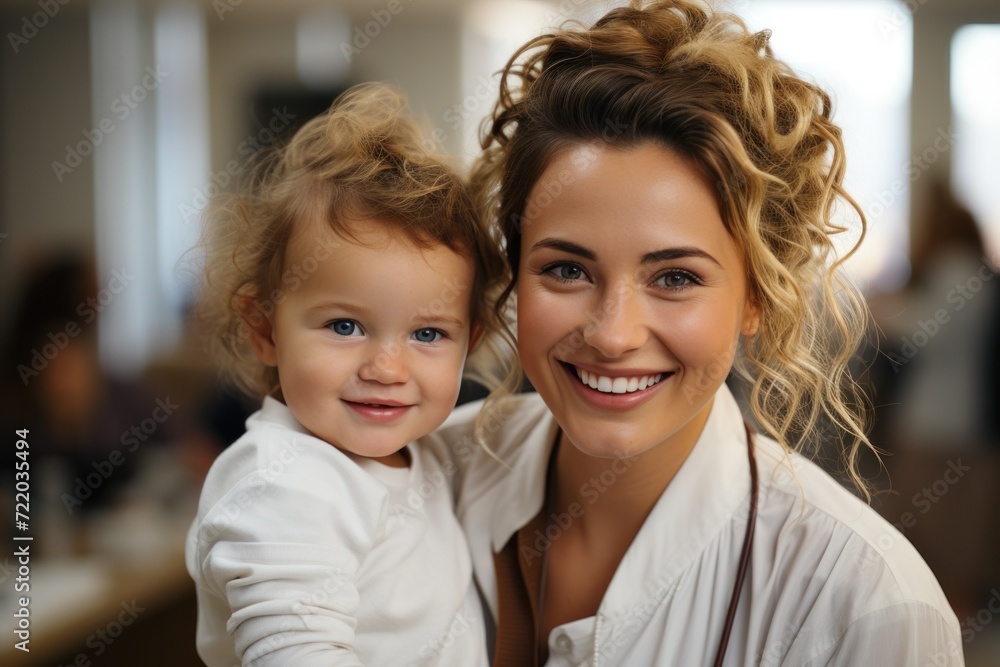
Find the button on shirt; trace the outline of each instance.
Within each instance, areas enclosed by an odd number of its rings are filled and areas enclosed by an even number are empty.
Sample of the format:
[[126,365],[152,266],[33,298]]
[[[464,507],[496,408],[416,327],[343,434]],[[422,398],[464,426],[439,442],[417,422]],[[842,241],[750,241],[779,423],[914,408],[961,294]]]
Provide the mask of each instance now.
[[[959,624],[932,573],[912,546],[897,530],[807,459],[786,452],[775,442],[758,434],[754,441],[759,474],[758,519],[750,564],[724,664],[735,665],[964,665]],[[711,665],[724,626],[748,517],[750,477],[743,417],[729,390],[724,385],[717,391],[708,421],[692,452],[653,508],[618,567],[595,615],[555,627],[548,639],[550,667],[629,665]],[[514,396],[486,426],[488,442],[505,467],[487,453],[470,446],[479,403],[460,407],[427,443],[460,452],[455,482],[459,516],[469,541],[477,582],[494,620],[505,615],[498,607],[500,598],[494,559],[516,532],[536,517],[543,505],[546,467],[556,430],[554,419],[537,394]],[[616,483],[628,483],[627,470]]]

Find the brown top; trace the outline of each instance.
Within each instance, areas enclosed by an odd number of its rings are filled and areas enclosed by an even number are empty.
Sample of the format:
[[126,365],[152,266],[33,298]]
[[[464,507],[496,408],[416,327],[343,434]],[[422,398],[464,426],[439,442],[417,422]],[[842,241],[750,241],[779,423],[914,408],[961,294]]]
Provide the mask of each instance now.
[[546,662],[548,655],[547,647],[538,643],[539,594],[542,584],[542,557],[531,545],[531,539],[537,531],[545,532],[544,507],[533,519],[510,538],[502,550],[494,556],[498,596],[498,613],[496,643],[493,667],[538,667]]
[[557,428],[554,445],[549,456],[546,478],[545,501],[540,511],[511,537],[499,553],[494,554],[498,601],[496,644],[493,667],[541,667],[548,659],[547,637],[539,642],[543,588],[545,584],[548,552],[547,541],[539,550],[533,543],[534,538],[544,535],[548,524],[547,516],[555,486],[555,463],[561,431]]

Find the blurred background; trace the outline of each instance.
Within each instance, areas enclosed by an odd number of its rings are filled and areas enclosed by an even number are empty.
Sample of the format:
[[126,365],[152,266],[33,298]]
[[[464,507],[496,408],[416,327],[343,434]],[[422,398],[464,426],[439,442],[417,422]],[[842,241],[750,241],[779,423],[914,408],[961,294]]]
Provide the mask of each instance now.
[[[441,150],[471,163],[481,122],[494,103],[498,70],[523,41],[570,18],[589,22],[617,3],[565,0],[357,0],[350,2],[239,0],[170,1],[0,0],[0,317],[3,364],[0,422],[5,430],[0,487],[4,546],[0,554],[0,664],[195,664],[193,587],[183,567],[183,537],[195,510],[201,479],[217,453],[242,432],[242,420],[255,407],[220,385],[201,342],[186,323],[197,292],[197,258],[188,252],[199,236],[201,211],[212,196],[237,184],[259,150],[295,129],[352,83],[377,79],[397,84],[427,121]],[[873,505],[925,554],[960,617],[968,665],[1000,665],[1000,346],[1000,168],[1000,5],[994,0],[735,0],[726,4],[756,29],[771,28],[774,52],[832,92],[848,151],[848,188],[868,217],[868,237],[849,267],[869,299],[877,324],[868,349],[859,351],[858,374],[875,394],[874,442],[887,453],[884,468],[865,462],[879,491]],[[14,524],[17,462],[30,462],[30,509],[27,528]],[[31,595],[30,654],[13,648],[20,595]],[[30,549],[30,574],[20,571],[14,548]],[[878,547],[891,550],[899,537],[893,532]],[[857,230],[857,222],[842,210],[844,224]]]

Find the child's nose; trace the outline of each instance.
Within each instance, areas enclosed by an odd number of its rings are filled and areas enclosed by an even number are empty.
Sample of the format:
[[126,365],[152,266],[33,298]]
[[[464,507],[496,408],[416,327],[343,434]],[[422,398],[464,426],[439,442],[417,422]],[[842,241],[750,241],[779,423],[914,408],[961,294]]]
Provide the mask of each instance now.
[[362,380],[377,382],[385,384],[403,383],[408,381],[410,374],[405,358],[405,353],[400,345],[384,346],[380,345],[370,353],[368,357],[359,370],[359,376]]

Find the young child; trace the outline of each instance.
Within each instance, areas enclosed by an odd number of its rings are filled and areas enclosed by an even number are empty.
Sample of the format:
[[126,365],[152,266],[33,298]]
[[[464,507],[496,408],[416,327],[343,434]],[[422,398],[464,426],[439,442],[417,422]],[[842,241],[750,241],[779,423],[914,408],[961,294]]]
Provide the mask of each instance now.
[[454,514],[448,483],[454,468],[446,456],[411,444],[439,426],[454,408],[468,350],[488,343],[501,326],[489,302],[502,273],[502,261],[462,182],[449,168],[429,155],[415,124],[403,115],[403,98],[382,85],[368,84],[350,89],[323,115],[307,123],[253,179],[251,189],[208,218],[205,318],[233,379],[264,397],[262,408],[247,420],[247,433],[218,457],[207,477],[187,545],[187,567],[196,584],[199,609],[197,640],[199,654],[210,667],[241,665],[485,665],[486,659],[481,608],[473,587],[467,546]]

